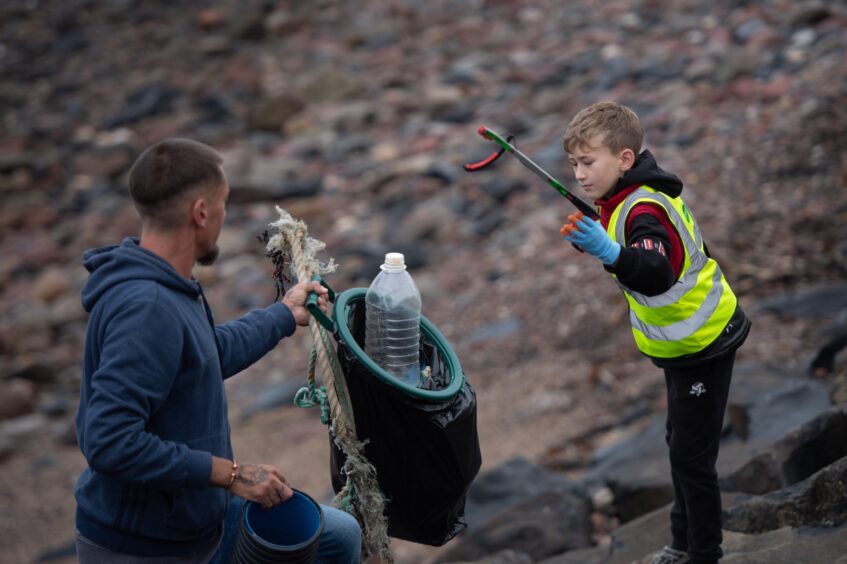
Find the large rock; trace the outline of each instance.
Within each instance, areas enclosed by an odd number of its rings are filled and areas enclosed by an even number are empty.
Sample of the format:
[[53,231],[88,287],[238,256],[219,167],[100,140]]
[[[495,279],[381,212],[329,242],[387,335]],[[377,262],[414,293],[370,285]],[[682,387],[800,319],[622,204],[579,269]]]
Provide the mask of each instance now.
[[584,496],[584,486],[569,480],[562,475],[545,469],[522,457],[517,457],[507,461],[498,467],[483,473],[475,479],[469,490],[465,511],[465,518],[469,529],[473,529],[495,514],[511,506],[517,505],[528,499],[547,492],[566,492]]
[[789,486],[808,477],[826,466],[847,455],[847,413],[841,409],[834,409],[815,418],[787,435],[765,451],[757,455],[741,467],[729,475],[722,483],[722,490],[727,491],[738,491],[750,494],[763,494]]
[[673,497],[667,448],[665,441],[665,415],[653,417],[642,430],[631,435],[618,442],[596,451],[593,456],[593,463],[585,475],[586,481],[594,487],[604,484],[610,488],[614,495],[613,507],[604,511],[617,517],[624,523],[667,504]]
[[[724,552],[721,562],[725,564],[781,564],[814,563],[843,563],[844,549],[847,544],[847,524],[835,527],[785,527],[761,534],[748,534],[724,530],[722,547]],[[615,531],[608,542],[593,548],[573,551],[541,561],[541,564],[624,564],[647,563],[649,555],[670,542],[670,505],[624,525]]]
[[[761,366],[744,366],[736,369],[729,398],[727,434],[722,440],[718,464],[719,475],[725,476],[746,464],[754,457],[768,450],[773,442],[830,409],[829,392],[826,383],[788,376]],[[671,499],[672,490],[667,449],[665,441],[665,416],[661,415],[654,418],[640,431],[594,453],[591,467],[585,472],[585,480],[594,486],[608,485],[615,494],[616,515],[624,522],[663,505]],[[777,482],[768,487],[778,487]]]
[[847,284],[828,284],[794,291],[758,301],[754,309],[758,311],[766,311],[784,315],[802,316],[806,317],[813,316],[828,316],[840,311],[847,310]]
[[447,562],[479,559],[509,549],[528,555],[534,560],[573,549],[590,546],[590,503],[582,486],[522,458],[515,458],[479,476],[469,490],[466,508],[466,520],[469,529],[459,536],[438,560]]
[[748,535],[724,531],[724,549],[725,555],[720,562],[724,564],[792,564],[806,562],[812,562],[842,564],[845,562],[845,546],[847,546],[847,526],[843,525],[835,528],[823,528],[807,527],[795,528],[787,527],[759,535]]
[[740,501],[724,511],[724,529],[752,534],[775,530],[787,526],[796,526],[809,525],[823,527],[837,526],[847,522],[847,455],[832,465],[826,467],[805,480],[785,489]]
[[[732,433],[721,446],[722,458],[727,459],[729,454],[737,452],[736,442],[744,452],[750,447],[756,450],[781,438],[787,433],[829,410],[831,404],[828,395],[828,388],[825,383],[763,365],[745,365],[736,368],[728,402],[727,415],[731,423]],[[740,415],[733,418],[733,414]]]
[[589,547],[591,543],[590,538],[589,503],[585,498],[564,491],[552,491],[541,494],[500,512],[480,526],[470,530],[440,559],[445,562],[477,559],[509,549],[529,555],[533,561],[570,550]]
[[643,516],[624,525],[613,532],[607,542],[597,547],[573,551],[542,561],[543,564],[628,564],[639,561],[642,557],[654,551],[671,542],[670,533],[670,507],[666,506]]
[[[521,552],[517,552],[513,550],[508,549],[475,561],[475,564],[532,564],[533,560],[529,555]],[[466,562],[455,562],[452,564],[469,564]]]

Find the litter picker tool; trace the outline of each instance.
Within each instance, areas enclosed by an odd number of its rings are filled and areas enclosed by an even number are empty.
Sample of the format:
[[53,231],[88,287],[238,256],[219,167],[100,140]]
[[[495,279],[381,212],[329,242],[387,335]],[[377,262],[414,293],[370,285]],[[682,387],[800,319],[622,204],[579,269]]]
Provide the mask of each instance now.
[[481,136],[498,144],[500,149],[486,158],[476,163],[469,163],[462,166],[467,172],[474,172],[486,168],[498,159],[506,151],[511,153],[526,167],[555,189],[587,216],[598,221],[599,215],[591,206],[568,191],[563,184],[549,174],[517,148],[513,143],[514,135],[504,137],[492,130],[484,126],[480,126],[478,132]]

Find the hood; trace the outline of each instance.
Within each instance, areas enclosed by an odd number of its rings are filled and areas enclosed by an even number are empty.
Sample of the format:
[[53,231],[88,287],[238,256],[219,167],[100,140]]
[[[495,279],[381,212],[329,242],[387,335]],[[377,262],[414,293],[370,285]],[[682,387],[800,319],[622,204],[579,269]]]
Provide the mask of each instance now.
[[125,238],[120,245],[114,245],[86,251],[83,257],[83,265],[91,273],[82,290],[82,304],[85,311],[90,312],[102,296],[114,286],[129,281],[152,281],[195,298],[201,293],[197,282],[184,278],[165,259],[139,246],[138,238]]
[[613,196],[630,187],[635,186],[646,185],[673,198],[677,197],[681,194],[683,187],[682,181],[676,176],[660,168],[650,150],[644,150],[638,156],[632,168],[619,180]]

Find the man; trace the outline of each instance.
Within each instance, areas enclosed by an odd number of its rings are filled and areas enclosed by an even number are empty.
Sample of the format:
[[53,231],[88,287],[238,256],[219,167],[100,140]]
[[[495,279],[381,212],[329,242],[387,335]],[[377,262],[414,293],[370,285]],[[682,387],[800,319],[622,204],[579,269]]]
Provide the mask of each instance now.
[[[77,547],[79,562],[207,563],[216,553],[226,530],[228,541],[237,525],[237,501],[250,500],[267,508],[286,501],[292,494],[288,480],[272,465],[237,462],[233,456],[223,380],[250,366],[310,319],[304,303],[310,292],[317,292],[321,306],[326,308],[327,292],[317,283],[299,283],[287,292],[282,302],[254,311],[237,320],[216,326],[200,285],[191,275],[194,264],[211,265],[219,255],[217,240],[223,224],[229,188],[218,153],[206,145],[186,139],[168,139],[147,149],[134,164],[129,179],[131,196],[142,220],[141,240],[126,238],[121,244],[86,252],[83,262],[91,274],[82,292],[82,303],[89,315],[80,402],[76,422],[79,445],[89,465],[77,482]],[[320,541],[319,558],[324,561],[359,562],[360,533],[355,518],[325,506],[325,532]]]

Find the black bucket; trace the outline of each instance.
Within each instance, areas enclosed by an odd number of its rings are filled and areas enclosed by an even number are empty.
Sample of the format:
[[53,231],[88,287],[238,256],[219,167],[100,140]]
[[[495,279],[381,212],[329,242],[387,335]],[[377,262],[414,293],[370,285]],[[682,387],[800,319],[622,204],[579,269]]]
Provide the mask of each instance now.
[[319,544],[319,540],[324,528],[324,516],[321,508],[312,498],[298,490],[294,490],[294,495],[286,501],[267,510],[252,502],[245,502],[239,535],[235,547],[233,561],[237,564],[294,563],[310,563],[315,561]]

